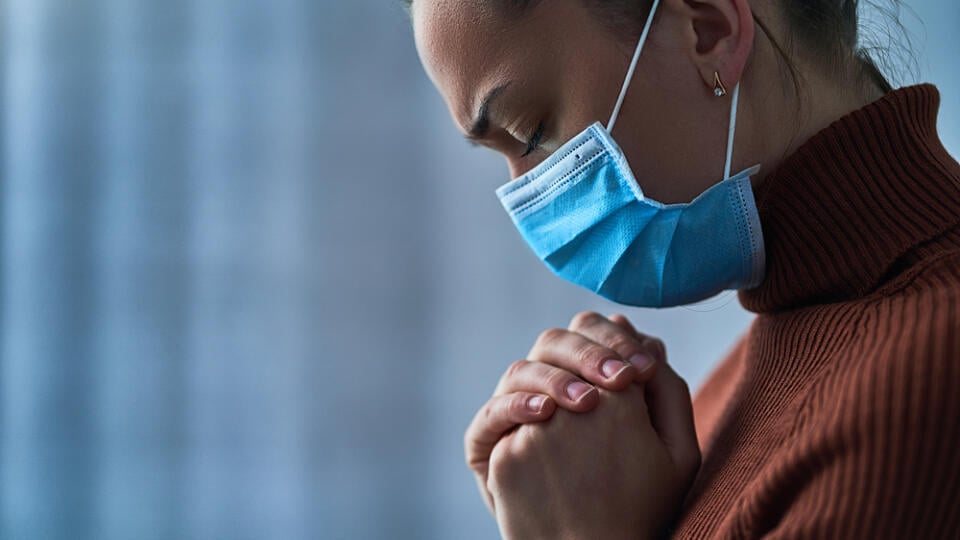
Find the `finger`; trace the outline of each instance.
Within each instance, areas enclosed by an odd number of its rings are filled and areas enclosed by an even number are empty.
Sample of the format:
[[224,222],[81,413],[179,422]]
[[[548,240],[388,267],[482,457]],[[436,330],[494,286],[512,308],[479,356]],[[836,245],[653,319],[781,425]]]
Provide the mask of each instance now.
[[509,394],[494,396],[476,413],[464,436],[464,446],[467,465],[479,474],[486,475],[490,455],[495,445],[504,434],[520,424],[542,421],[552,416],[557,406],[549,396],[527,392],[515,392]]
[[573,318],[569,329],[581,334],[590,339],[612,349],[637,368],[636,381],[647,381],[653,376],[661,350],[656,344],[656,340],[621,326],[600,314],[592,312],[582,312]]
[[636,330],[636,329],[626,316],[619,314],[614,314],[609,317],[610,321],[625,329],[639,340],[647,343],[649,349],[653,351],[652,355],[656,361],[666,361],[667,355],[663,341],[655,337],[647,335]]
[[563,329],[553,328],[541,333],[527,358],[536,362],[542,362],[563,369],[597,385],[612,390],[622,390],[633,381],[636,375],[635,368],[624,360],[615,350],[604,346],[580,334]]
[[534,361],[520,360],[512,364],[507,370],[499,382],[494,394],[499,395],[508,394],[516,392],[529,392],[543,394],[551,397],[557,404],[566,409],[576,412],[585,412],[594,408],[598,402],[599,396],[596,388],[567,370],[545,363]]
[[681,470],[695,470],[699,468],[701,456],[696,435],[691,396],[687,383],[665,362],[661,362],[654,376],[645,386],[646,397],[651,423],[677,464],[681,466]]
[[646,393],[651,422],[677,462],[689,464],[694,462],[699,466],[700,454],[696,435],[690,391],[686,381],[680,377],[666,361],[665,346],[661,340],[647,336],[637,331],[630,321],[621,313],[610,316],[611,321],[634,334],[637,338],[651,341],[652,347],[658,351],[655,355],[659,365],[654,375],[646,387]]

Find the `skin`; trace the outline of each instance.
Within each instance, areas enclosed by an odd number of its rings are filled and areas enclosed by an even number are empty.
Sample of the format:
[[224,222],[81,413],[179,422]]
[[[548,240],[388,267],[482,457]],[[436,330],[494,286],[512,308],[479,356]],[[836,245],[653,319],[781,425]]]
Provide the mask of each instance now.
[[[729,91],[741,80],[741,105],[734,151],[734,172],[760,162],[762,172],[753,178],[758,183],[801,143],[839,117],[880,97],[881,90],[829,76],[817,64],[795,55],[794,60],[803,75],[804,96],[795,95],[791,81],[782,74],[782,61],[764,37],[755,35],[751,5],[745,0],[663,0],[613,134],[647,195],[664,203],[688,202],[722,177],[731,98],[713,96],[715,70]],[[511,178],[530,170],[564,142],[595,121],[608,121],[636,44],[613,31],[591,14],[589,3],[582,0],[543,0],[522,17],[503,13],[489,0],[414,0],[411,10],[416,46],[424,67],[445,101],[456,125],[466,134],[486,93],[497,85],[513,81],[492,107],[490,136],[476,142],[505,155]],[[756,10],[782,43],[787,40],[777,13],[766,3],[757,3]],[[540,149],[525,157],[520,157],[540,121],[545,121],[546,129]]]
[[[465,435],[466,458],[488,507],[496,518],[503,538],[656,538],[673,519],[700,466],[689,388],[667,363],[663,342],[636,331],[623,315],[606,316],[586,311],[574,317],[567,329],[550,329],[542,333],[526,358],[511,365],[502,378],[492,398],[478,412]],[[570,394],[571,387],[588,387],[583,394]]]
[[[487,504],[506,538],[642,538],[660,535],[675,516],[700,464],[687,385],[668,365],[662,343],[635,330],[624,317],[587,313],[576,316],[568,328],[544,332],[523,361],[512,364],[465,434],[466,457]],[[612,135],[623,150],[644,194],[664,203],[688,202],[722,178],[731,98],[713,95],[715,72],[730,91],[740,81],[741,96],[732,172],[760,163],[762,172],[752,177],[755,187],[805,140],[840,117],[882,96],[881,90],[869,84],[853,83],[854,75],[840,77],[799,53],[792,57],[802,76],[803,93],[796,94],[792,81],[784,76],[783,61],[765,37],[756,34],[754,11],[768,25],[779,43],[787,43],[788,30],[771,3],[742,0],[663,0]],[[416,44],[423,66],[445,101],[456,125],[468,136],[483,102],[493,88],[503,87],[490,107],[488,131],[474,141],[504,155],[511,177],[521,176],[594,121],[608,121],[636,44],[597,20],[586,0],[544,0],[523,15],[506,13],[489,0],[414,0],[411,11]],[[537,148],[526,156],[527,142],[542,122],[545,130]],[[572,398],[567,390],[578,383],[588,391]],[[602,370],[606,360],[621,362],[608,372]]]

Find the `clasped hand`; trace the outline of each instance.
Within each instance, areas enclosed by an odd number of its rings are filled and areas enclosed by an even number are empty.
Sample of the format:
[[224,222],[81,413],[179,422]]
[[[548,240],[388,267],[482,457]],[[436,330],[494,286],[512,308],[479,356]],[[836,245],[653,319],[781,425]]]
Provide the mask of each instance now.
[[526,358],[513,363],[502,377],[492,398],[478,411],[465,435],[466,461],[475,474],[481,494],[497,522],[504,539],[584,539],[653,538],[661,536],[675,518],[700,465],[701,458],[694,428],[691,400],[687,384],[667,365],[663,343],[636,331],[626,318],[618,314],[608,318],[590,311],[576,315],[567,329],[551,329],[542,333]]

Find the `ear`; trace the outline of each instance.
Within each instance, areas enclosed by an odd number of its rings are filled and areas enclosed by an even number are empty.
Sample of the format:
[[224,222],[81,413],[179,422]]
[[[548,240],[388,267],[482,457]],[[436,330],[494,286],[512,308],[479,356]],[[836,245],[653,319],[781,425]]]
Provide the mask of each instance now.
[[719,74],[720,79],[728,91],[732,91],[733,87],[741,80],[747,61],[752,51],[755,28],[752,12],[747,0],[683,0],[688,10],[690,24],[696,43],[692,52],[694,64],[698,67],[707,89],[712,93],[715,87],[715,73]]

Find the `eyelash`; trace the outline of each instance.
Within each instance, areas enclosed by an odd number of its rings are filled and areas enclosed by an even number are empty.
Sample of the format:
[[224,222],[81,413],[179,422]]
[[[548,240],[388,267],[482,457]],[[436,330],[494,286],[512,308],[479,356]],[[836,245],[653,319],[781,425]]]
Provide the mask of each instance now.
[[538,148],[544,132],[544,123],[540,122],[535,132],[528,142],[525,152],[520,157],[525,157],[531,153]]

